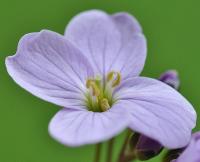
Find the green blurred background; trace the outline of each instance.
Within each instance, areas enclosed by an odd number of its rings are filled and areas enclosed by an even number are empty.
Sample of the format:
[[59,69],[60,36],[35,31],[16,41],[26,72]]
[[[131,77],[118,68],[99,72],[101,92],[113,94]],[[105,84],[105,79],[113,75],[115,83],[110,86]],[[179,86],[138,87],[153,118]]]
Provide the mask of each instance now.
[[[200,77],[199,73],[200,65],[199,61],[200,57],[200,0],[55,0],[36,0],[32,1],[28,0],[0,0],[0,100],[0,162],[92,162],[94,146],[86,146],[79,148],[68,148],[56,142],[49,137],[47,130],[48,123],[54,114],[58,111],[59,107],[43,101],[33,96],[15,84],[8,75],[5,68],[4,61],[5,57],[15,53],[18,41],[22,35],[31,32],[39,31],[42,29],[49,29],[61,33],[63,33],[65,27],[68,22],[73,16],[82,11],[92,9],[101,9],[111,13],[122,11],[128,12],[136,16],[142,25],[148,41],[148,55],[146,64],[143,75],[157,78],[160,73],[168,69],[176,69],[180,72],[181,84],[181,93],[192,102],[196,109],[200,113],[199,105],[200,103],[199,95],[200,89]],[[122,141],[123,134],[118,137],[118,141],[115,147],[115,154],[117,153]],[[160,157],[151,160],[151,162],[160,162]],[[200,123],[196,129],[200,128]],[[101,161],[105,160],[102,157]]]

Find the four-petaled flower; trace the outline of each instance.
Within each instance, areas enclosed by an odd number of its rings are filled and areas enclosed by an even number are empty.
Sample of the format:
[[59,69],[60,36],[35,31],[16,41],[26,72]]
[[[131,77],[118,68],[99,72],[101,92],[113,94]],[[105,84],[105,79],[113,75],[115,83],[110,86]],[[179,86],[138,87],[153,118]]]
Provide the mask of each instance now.
[[144,65],[146,57],[146,41],[141,28],[137,20],[133,17],[126,13],[118,13],[113,15],[109,15],[101,11],[95,10],[84,12],[75,17],[69,24],[63,36],[54,32],[44,30],[38,33],[31,33],[24,36],[19,43],[16,55],[8,57],[6,61],[7,70],[11,77],[22,87],[31,93],[40,98],[63,107],[54,117],[50,123],[49,128],[50,134],[57,140],[65,145],[74,146],[95,143],[109,139],[118,134],[127,127],[133,130],[158,141],[163,145],[169,148],[183,147],[189,142],[192,128],[195,126],[196,118],[196,114],[191,104],[181,95],[175,90],[169,86],[157,80],[144,77],[139,77]]

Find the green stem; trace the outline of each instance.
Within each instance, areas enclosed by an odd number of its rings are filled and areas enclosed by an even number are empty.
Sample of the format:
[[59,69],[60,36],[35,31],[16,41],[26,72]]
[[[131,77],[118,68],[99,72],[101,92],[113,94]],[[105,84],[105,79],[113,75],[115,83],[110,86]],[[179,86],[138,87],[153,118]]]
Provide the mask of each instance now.
[[127,134],[124,140],[124,142],[120,151],[119,156],[117,162],[129,162],[133,160],[134,160],[134,155],[132,154],[127,154],[126,151],[127,147],[128,147],[130,135],[133,133],[129,130],[128,130]]
[[106,162],[112,162],[113,151],[114,139],[113,137],[112,140],[111,138],[108,142],[107,154],[107,158]]
[[97,144],[96,145],[95,155],[94,158],[94,162],[100,162],[101,149],[102,145],[103,144],[99,143]]

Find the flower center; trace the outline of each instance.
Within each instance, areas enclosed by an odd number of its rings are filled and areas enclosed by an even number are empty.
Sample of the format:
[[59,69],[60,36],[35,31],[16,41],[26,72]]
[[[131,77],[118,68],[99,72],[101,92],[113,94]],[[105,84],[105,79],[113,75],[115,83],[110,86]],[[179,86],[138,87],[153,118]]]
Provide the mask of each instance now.
[[121,80],[121,76],[119,72],[116,72],[112,71],[108,73],[105,79],[104,79],[99,76],[87,80],[86,82],[86,86],[88,90],[86,93],[86,105],[89,111],[99,112],[103,112],[108,110],[116,101],[113,97],[113,92],[116,87],[120,84]]

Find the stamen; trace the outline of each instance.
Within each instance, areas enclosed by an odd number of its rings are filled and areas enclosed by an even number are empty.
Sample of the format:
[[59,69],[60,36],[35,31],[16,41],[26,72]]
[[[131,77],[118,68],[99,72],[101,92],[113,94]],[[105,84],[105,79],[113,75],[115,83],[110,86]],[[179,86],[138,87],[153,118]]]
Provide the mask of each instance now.
[[109,73],[108,73],[107,77],[107,81],[110,82],[112,82],[112,87],[115,87],[119,85],[121,81],[121,76],[119,72],[115,72],[113,71]]
[[100,105],[101,107],[101,109],[103,112],[108,110],[110,107],[110,106],[107,99],[105,98],[104,97],[101,101]]
[[89,79],[88,79],[86,83],[86,87],[89,89],[90,87],[92,90],[92,95],[98,97],[100,94],[100,90],[95,82],[95,80]]
[[121,77],[120,73],[113,71],[112,71],[106,76],[106,80],[104,80],[104,78],[98,75],[87,80],[86,83],[86,87],[87,87],[89,91],[87,91],[86,96],[86,105],[88,109],[89,110],[95,112],[104,112],[111,108],[114,103],[115,103],[115,99],[113,98],[113,94],[115,87],[119,85],[121,81]]

